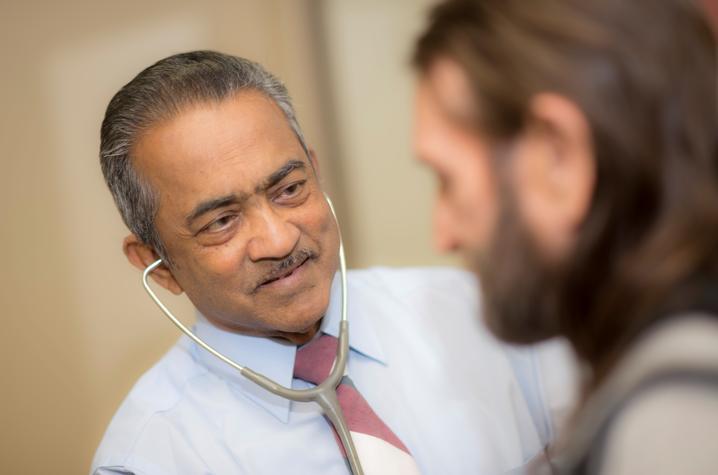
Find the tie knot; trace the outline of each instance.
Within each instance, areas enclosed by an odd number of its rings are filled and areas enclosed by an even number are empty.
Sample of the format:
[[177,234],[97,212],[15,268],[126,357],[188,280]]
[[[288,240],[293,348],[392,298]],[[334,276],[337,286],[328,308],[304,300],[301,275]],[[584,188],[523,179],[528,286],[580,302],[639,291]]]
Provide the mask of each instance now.
[[297,349],[294,370],[294,377],[315,384],[319,384],[326,379],[330,372],[335,359],[338,342],[336,337],[326,334],[322,335],[303,346]]

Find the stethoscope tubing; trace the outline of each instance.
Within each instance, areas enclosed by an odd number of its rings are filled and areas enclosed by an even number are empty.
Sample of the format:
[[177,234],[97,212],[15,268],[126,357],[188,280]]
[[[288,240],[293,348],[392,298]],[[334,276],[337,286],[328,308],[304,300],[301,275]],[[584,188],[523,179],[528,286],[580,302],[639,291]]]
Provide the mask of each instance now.
[[[286,399],[299,402],[315,402],[321,407],[325,415],[334,427],[345,450],[352,475],[364,475],[356,448],[337,398],[336,390],[344,375],[348,356],[349,346],[347,308],[347,291],[346,264],[343,241],[339,230],[339,247],[340,277],[342,300],[337,355],[330,374],[323,382],[311,388],[303,389],[294,389],[286,387],[265,376],[237,363],[212,347],[181,322],[158,297],[149,284],[149,275],[163,263],[162,259],[158,259],[146,267],[142,276],[143,286],[150,297],[172,323],[199,346],[238,371],[246,378],[270,392]],[[330,199],[325,196],[339,229],[334,207]]]

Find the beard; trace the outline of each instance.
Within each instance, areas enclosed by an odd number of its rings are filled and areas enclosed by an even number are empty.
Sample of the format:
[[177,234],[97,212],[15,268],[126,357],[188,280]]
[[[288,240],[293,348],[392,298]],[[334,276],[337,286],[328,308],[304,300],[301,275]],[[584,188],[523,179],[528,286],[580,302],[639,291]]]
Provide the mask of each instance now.
[[482,302],[484,319],[491,332],[500,339],[510,343],[530,344],[557,336],[560,332],[561,289],[565,274],[560,264],[550,263],[546,259],[522,220],[509,190],[504,190],[503,205],[486,252],[472,256],[469,262],[478,275],[482,292]]

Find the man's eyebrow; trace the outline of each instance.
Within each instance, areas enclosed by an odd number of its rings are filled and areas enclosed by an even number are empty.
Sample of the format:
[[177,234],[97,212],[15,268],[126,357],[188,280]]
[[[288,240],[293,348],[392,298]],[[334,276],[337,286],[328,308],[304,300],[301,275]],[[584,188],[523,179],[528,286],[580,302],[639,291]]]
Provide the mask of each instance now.
[[[240,195],[232,194],[204,201],[198,204],[186,218],[186,223],[189,226],[199,217],[211,211],[230,205],[240,204],[246,201],[250,197],[245,194]],[[266,178],[261,184],[256,187],[255,192],[259,193],[268,189],[274,186],[281,181],[294,170],[306,168],[305,162],[294,159],[289,161]]]
[[197,218],[211,211],[227,206],[244,202],[247,198],[246,194],[239,196],[235,194],[228,195],[200,202],[186,218],[187,226],[191,225]]
[[306,168],[305,162],[294,159],[289,161],[280,168],[267,177],[254,191],[258,193],[266,190],[274,186],[280,182],[294,170],[301,170]]

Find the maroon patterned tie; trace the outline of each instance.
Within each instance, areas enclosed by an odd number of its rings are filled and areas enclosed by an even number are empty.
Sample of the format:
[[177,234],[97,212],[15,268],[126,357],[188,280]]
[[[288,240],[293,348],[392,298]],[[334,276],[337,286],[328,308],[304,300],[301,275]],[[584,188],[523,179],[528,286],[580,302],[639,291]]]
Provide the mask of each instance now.
[[[357,390],[348,376],[344,376],[337,389],[338,400],[355,444],[364,471],[367,475],[380,474],[415,474],[420,473],[407,448],[383,421],[377,415]],[[318,385],[329,375],[335,358],[338,340],[330,335],[325,334],[298,349],[294,369],[294,377]],[[335,431],[335,438],[344,456],[346,457],[343,447]]]

